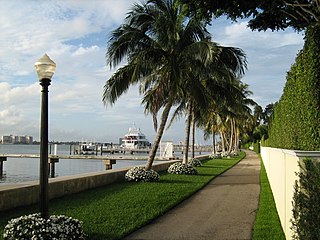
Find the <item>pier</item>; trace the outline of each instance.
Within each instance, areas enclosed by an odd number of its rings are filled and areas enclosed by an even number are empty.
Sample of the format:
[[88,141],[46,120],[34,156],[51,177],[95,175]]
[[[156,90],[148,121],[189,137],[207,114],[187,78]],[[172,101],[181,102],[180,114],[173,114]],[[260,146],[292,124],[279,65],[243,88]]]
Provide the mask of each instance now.
[[[118,162],[116,161],[127,160],[147,160],[150,148],[124,148],[119,145],[114,144],[103,148],[101,144],[94,144],[94,151],[88,153],[80,154],[79,148],[79,144],[70,144],[64,152],[63,154],[59,154],[58,151],[59,144],[52,144],[52,142],[49,146],[49,154],[48,159],[49,169],[48,173],[51,178],[55,178],[56,165],[60,159],[72,159],[79,160],[83,159],[94,160],[99,160],[105,165],[104,170],[109,170],[113,168],[112,166]],[[175,145],[170,142],[168,146],[168,144],[162,147],[159,147],[159,151],[155,160],[159,161],[166,160],[173,160],[178,159],[175,155],[176,152],[178,155],[183,153],[183,145]],[[5,173],[5,163],[7,160],[7,158],[36,158],[40,159],[40,154],[18,154],[8,153],[6,154],[0,154],[0,179]],[[195,146],[195,152],[200,155],[206,152],[211,152],[212,146]],[[191,150],[189,147],[189,151]]]
[[[118,144],[111,144],[107,147],[100,143],[96,143],[95,145],[94,143],[94,149],[93,151],[95,155],[112,154],[131,154],[131,155],[144,153],[148,154],[151,149],[151,148],[147,147],[143,148],[128,148],[122,147]],[[194,151],[200,154],[206,152],[212,152],[212,146],[204,145],[197,145],[194,147]],[[80,145],[70,145],[70,155],[72,154],[79,155],[81,154]],[[175,152],[179,152],[183,153],[183,150],[184,146],[180,144],[172,144],[172,151]],[[51,144],[49,149],[51,154],[51,146],[54,146],[52,145]],[[189,146],[189,150],[191,153],[191,146]]]
[[[51,178],[54,178],[55,174],[55,164],[59,162],[59,159],[76,159],[74,160],[84,159],[99,160],[103,161],[103,162],[105,166],[105,170],[109,170],[112,169],[112,165],[117,163],[116,162],[116,161],[123,160],[147,160],[147,156],[141,156],[123,155],[119,156],[99,155],[51,155],[51,153],[48,157],[49,170],[49,174]],[[0,154],[0,178],[3,174],[3,162],[8,160],[6,159],[8,158],[40,158],[40,154]],[[155,160],[161,161],[170,160],[174,160],[165,158],[155,157]]]

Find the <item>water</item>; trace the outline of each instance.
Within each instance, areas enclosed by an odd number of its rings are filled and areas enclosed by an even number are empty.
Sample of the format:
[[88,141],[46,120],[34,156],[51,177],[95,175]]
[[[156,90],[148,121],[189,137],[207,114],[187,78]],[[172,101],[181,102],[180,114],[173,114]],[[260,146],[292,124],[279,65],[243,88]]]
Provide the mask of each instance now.
[[[35,180],[39,180],[39,168],[40,162],[39,158],[7,158],[7,161],[4,162],[4,166],[3,168],[4,172],[2,177],[0,177],[0,185]],[[55,177],[62,176],[74,175],[76,174],[93,172],[105,170],[105,166],[101,160],[85,159],[59,159],[59,162],[55,164]],[[4,145],[0,144],[0,154],[40,154],[40,145]],[[137,160],[120,160],[115,164],[113,165],[113,169],[144,164],[147,161]],[[70,155],[70,145],[58,145],[57,154],[60,155]],[[52,146],[52,154],[54,150]]]

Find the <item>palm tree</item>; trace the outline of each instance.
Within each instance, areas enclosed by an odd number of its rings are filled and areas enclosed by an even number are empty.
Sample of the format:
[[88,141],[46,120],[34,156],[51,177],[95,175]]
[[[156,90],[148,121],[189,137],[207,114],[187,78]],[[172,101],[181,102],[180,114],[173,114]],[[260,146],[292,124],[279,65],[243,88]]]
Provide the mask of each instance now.
[[[186,77],[183,88],[184,94],[180,96],[182,97],[180,105],[173,116],[173,118],[184,111],[186,115],[186,122],[183,163],[188,163],[188,156],[190,137],[190,132],[191,124],[193,127],[192,132],[192,151],[194,148],[194,140],[195,112],[209,107],[212,102],[216,102],[220,99],[230,95],[232,87],[229,85],[234,83],[233,82],[235,78],[239,77],[243,74],[246,67],[246,60],[245,55],[242,50],[236,48],[219,46],[219,45],[210,41],[211,49],[211,60],[205,65],[201,64],[197,65],[193,64],[190,68],[190,71]],[[191,154],[195,154],[193,150]]]
[[251,127],[254,122],[251,114],[251,110],[249,106],[255,106],[256,103],[248,97],[251,93],[248,89],[248,85],[242,83],[241,81],[234,79],[229,89],[229,95],[220,98],[209,107],[207,112],[204,113],[202,118],[200,118],[200,125],[204,130],[206,139],[211,133],[213,138],[213,152],[215,155],[215,135],[219,133],[221,141],[221,146],[223,154],[229,154],[233,151],[239,150],[239,146],[240,136],[246,132],[248,127]]
[[[184,93],[183,88],[183,81],[187,75],[191,66],[196,62],[205,64],[210,57],[210,45],[208,40],[209,35],[204,26],[204,23],[198,21],[193,17],[187,17],[186,12],[184,7],[174,0],[151,0],[141,4],[135,4],[127,15],[124,23],[118,29],[114,30],[108,43],[108,47],[106,57],[110,67],[115,67],[127,59],[127,63],[116,71],[107,81],[104,87],[103,98],[105,105],[112,105],[122,94],[126,92],[131,85],[140,84],[140,92],[143,96],[142,103],[145,107],[145,114],[151,113],[153,115],[154,123],[157,134],[150,152],[146,166],[147,171],[151,168],[159,144],[172,106],[179,104],[181,97]],[[157,129],[157,114],[162,111],[159,127]]]
[[264,115],[263,122],[264,124],[268,125],[272,114],[274,109],[274,105],[275,104],[271,103],[266,106],[264,111],[263,112],[263,117]]
[[[194,100],[193,108],[190,108],[188,115],[192,117],[192,121],[187,121],[187,124],[192,123],[192,144],[192,149],[194,149],[194,137],[195,115],[196,110],[199,114],[203,108],[208,110],[210,113],[210,106],[215,105],[223,99],[226,101],[228,97],[232,96],[234,91],[237,90],[237,85],[234,85],[235,79],[239,79],[243,75],[245,70],[247,66],[246,56],[242,50],[238,48],[220,46],[214,42],[212,50],[212,60],[206,70],[206,74],[201,73],[200,78],[200,82],[204,85],[206,90],[205,92],[207,101],[205,101],[206,105],[200,102],[199,103],[199,98]],[[196,92],[194,95],[198,96],[200,94]],[[188,157],[187,153],[185,153],[186,160]],[[194,151],[192,151],[192,157],[194,157]],[[186,136],[188,137],[187,133],[188,131],[186,128]],[[193,88],[192,93],[197,89]],[[215,141],[215,138],[213,135],[213,141]],[[188,125],[187,128],[191,128]],[[215,142],[213,143],[215,147]],[[192,101],[192,94],[191,99]],[[184,148],[188,149],[187,147]]]
[[261,106],[257,104],[254,108],[254,112],[253,115],[255,119],[256,123],[256,126],[259,126],[264,118],[264,115],[263,110]]
[[188,77],[184,83],[184,88],[185,93],[182,97],[180,105],[173,116],[173,118],[177,115],[181,115],[182,112],[185,112],[186,118],[185,138],[183,154],[183,163],[188,163],[188,155],[190,136],[190,129],[192,125],[192,142],[191,147],[192,153],[192,157],[194,157],[194,137],[195,115],[205,111],[202,109],[209,109],[210,105],[216,103],[221,99],[225,98],[232,95],[234,80],[242,75],[246,67],[246,60],[245,55],[242,50],[235,48],[219,46],[218,44],[211,42],[211,61],[205,66],[197,66],[193,65],[188,76]]
[[248,97],[253,93],[248,90],[248,85],[241,82],[239,82],[239,86],[240,94],[236,94],[234,100],[233,104],[228,106],[228,112],[226,120],[226,125],[227,127],[225,133],[224,131],[225,140],[228,146],[227,150],[227,154],[229,154],[233,151],[239,151],[239,145],[240,135],[245,129],[248,123],[250,123],[250,127],[255,124],[254,122],[254,118],[251,114],[251,110],[250,106],[255,106],[258,104]]

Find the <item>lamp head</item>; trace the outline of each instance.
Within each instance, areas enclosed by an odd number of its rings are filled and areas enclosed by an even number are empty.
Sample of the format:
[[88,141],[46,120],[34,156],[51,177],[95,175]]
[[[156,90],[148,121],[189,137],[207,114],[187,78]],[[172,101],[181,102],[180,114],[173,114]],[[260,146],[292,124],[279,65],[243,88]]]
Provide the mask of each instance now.
[[55,62],[52,61],[47,54],[44,54],[35,64],[35,68],[38,75],[39,80],[44,79],[50,79],[50,81],[52,77],[56,68],[56,66]]

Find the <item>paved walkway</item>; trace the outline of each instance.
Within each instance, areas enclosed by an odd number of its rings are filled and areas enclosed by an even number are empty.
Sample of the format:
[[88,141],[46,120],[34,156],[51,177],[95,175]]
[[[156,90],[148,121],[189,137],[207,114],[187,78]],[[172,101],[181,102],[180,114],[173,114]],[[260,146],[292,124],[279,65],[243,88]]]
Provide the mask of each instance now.
[[155,220],[146,226],[138,230],[125,238],[127,240],[229,240],[233,239],[242,240],[247,240],[252,239],[252,231],[258,205],[260,189],[260,181],[259,177],[260,169],[260,161],[257,155],[253,152],[247,151],[247,155],[241,162],[212,181],[205,187],[197,193],[180,204],[164,215]]

